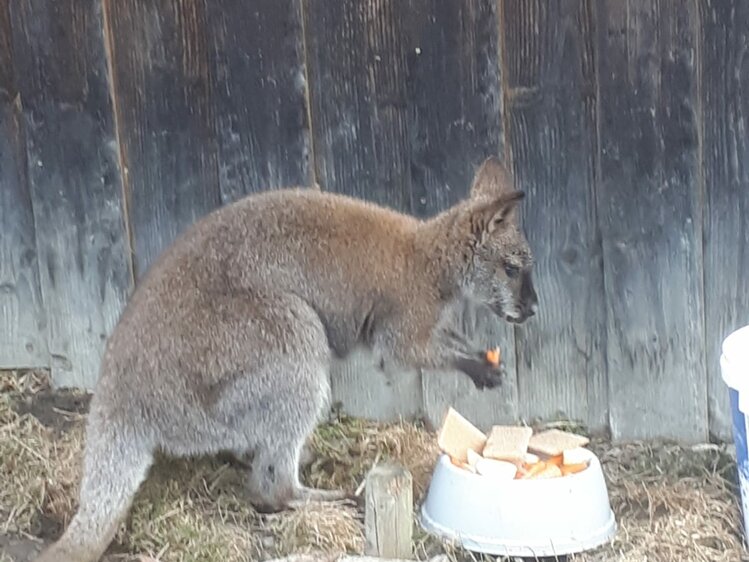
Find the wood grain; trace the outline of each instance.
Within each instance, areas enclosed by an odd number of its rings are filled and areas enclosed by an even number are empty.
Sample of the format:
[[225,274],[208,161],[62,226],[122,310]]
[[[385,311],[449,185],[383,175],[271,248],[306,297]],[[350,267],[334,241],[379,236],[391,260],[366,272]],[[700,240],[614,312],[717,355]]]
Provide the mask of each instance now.
[[420,416],[422,412],[422,391],[421,378],[418,372],[411,371],[389,370],[382,372],[372,353],[365,349],[356,349],[344,360],[335,360],[331,369],[331,393],[335,406],[343,412],[372,420],[387,422],[402,419],[412,419]]
[[599,63],[601,185],[598,195],[599,217],[603,239],[605,285],[607,297],[607,342],[612,434],[617,439],[661,437],[690,441],[705,441],[708,427],[704,348],[701,226],[702,212],[699,184],[699,112],[698,85],[694,66],[698,45],[695,4],[671,0],[655,3],[646,0],[608,1],[597,4]]
[[367,475],[366,480],[365,513],[365,541],[364,554],[389,560],[398,559],[412,559],[413,549],[412,542],[414,509],[413,496],[413,479],[411,474],[404,466],[382,463],[373,467]]
[[153,261],[186,227],[220,204],[216,149],[211,109],[208,64],[208,45],[205,33],[206,6],[203,0],[104,0],[111,51],[116,106],[134,251],[135,270],[139,279]]
[[128,243],[123,220],[122,195],[112,109],[110,101],[100,3],[95,0],[63,0],[52,3],[41,0],[18,0],[11,4],[13,49],[18,86],[21,93],[27,141],[29,180],[31,186],[42,291],[48,319],[48,341],[54,385],[92,387],[98,378],[99,364],[105,338],[109,335],[125,303],[131,283]]
[[704,176],[704,251],[705,325],[708,383],[710,433],[718,439],[731,440],[731,415],[726,386],[721,377],[719,362],[722,340],[735,329],[749,324],[749,169],[746,164],[749,160],[749,140],[745,134],[749,124],[749,59],[746,55],[749,45],[749,7],[744,1],[710,1],[699,3],[702,53],[699,60],[700,98],[703,110],[702,156]]
[[608,391],[604,350],[605,317],[602,254],[596,216],[595,192],[596,170],[596,104],[593,7],[591,1],[561,0],[525,0],[521,2],[503,2],[505,47],[508,72],[505,82],[507,92],[508,136],[518,184],[528,195],[521,208],[522,221],[536,260],[534,281],[540,299],[538,316],[516,329],[520,412],[526,418],[554,419],[559,417],[583,422],[595,431],[608,428]]
[[215,0],[207,3],[207,28],[210,42],[209,65],[211,72],[211,99],[215,114],[218,144],[219,183],[223,202],[233,201],[246,194],[272,188],[311,184],[311,170],[310,139],[306,100],[306,75],[300,3],[294,0],[263,0],[250,3],[240,0]]
[[[430,2],[423,0],[334,3],[310,0],[303,2],[316,173],[321,188],[351,194],[424,217],[433,215],[466,196],[477,165],[491,154],[503,154],[498,26],[495,2],[472,0],[464,3]],[[512,329],[492,319],[483,336],[501,341],[511,376],[505,389],[480,393],[458,373],[423,373],[424,406],[433,422],[442,418],[445,404],[470,404],[484,422],[504,418],[508,410],[515,416],[514,342]],[[356,379],[381,386],[388,383],[384,377],[367,369]],[[413,386],[410,372],[401,374],[398,391],[409,391]],[[344,373],[353,383],[336,386],[355,389],[354,376]]]
[[[302,4],[305,35],[316,178],[322,189],[348,194],[407,212],[412,209],[407,136],[403,133],[406,117],[402,76],[405,48],[402,44],[404,33],[393,11],[397,9],[393,2],[327,2],[320,0],[304,0]],[[333,401],[339,403],[343,411],[380,420],[391,420],[410,415],[420,408],[421,375],[416,369],[388,375],[376,367],[368,353],[356,353],[346,360],[335,363],[331,371],[331,388]],[[375,75],[384,81],[381,86],[375,80]],[[394,402],[396,395],[404,398]]]
[[489,431],[492,425],[514,423],[519,420],[518,403],[518,385],[515,368],[515,350],[512,346],[513,339],[507,336],[507,326],[498,321],[492,312],[485,308],[467,307],[456,306],[449,311],[452,326],[460,327],[458,331],[469,336],[473,344],[479,348],[488,349],[500,347],[501,359],[506,369],[506,376],[501,386],[491,389],[478,390],[468,376],[460,372],[446,371],[425,371],[422,376],[424,409],[425,420],[432,429],[439,428],[449,408],[453,407],[483,431]]
[[400,15],[405,3],[303,0],[303,12],[309,81],[309,89],[316,177],[323,189],[353,195],[407,212],[412,210],[409,139],[405,131],[408,120],[406,82],[407,58],[415,55],[407,50],[408,34]]
[[0,368],[40,367],[49,365],[46,337],[46,319],[41,295],[32,204],[26,170],[26,151],[21,103],[16,86],[13,65],[9,0],[0,0],[0,226],[0,335]]

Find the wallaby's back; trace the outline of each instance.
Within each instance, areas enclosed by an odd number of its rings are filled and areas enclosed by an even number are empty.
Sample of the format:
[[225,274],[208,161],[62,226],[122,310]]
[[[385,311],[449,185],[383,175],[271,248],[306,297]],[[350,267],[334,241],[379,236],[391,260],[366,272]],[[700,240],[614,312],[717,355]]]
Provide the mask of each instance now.
[[[144,344],[169,334],[186,320],[182,315],[192,301],[225,297],[241,299],[266,291],[293,293],[306,301],[320,316],[327,329],[335,351],[345,352],[354,342],[359,323],[372,306],[396,306],[404,303],[387,301],[402,293],[407,301],[410,294],[430,290],[412,276],[414,269],[426,276],[431,266],[415,250],[415,233],[421,222],[411,217],[349,197],[307,189],[287,189],[263,192],[216,210],[187,229],[150,269],[128,305],[120,324],[110,340],[110,346],[132,346],[132,353],[140,355]],[[139,342],[120,342],[118,331],[138,336]]]

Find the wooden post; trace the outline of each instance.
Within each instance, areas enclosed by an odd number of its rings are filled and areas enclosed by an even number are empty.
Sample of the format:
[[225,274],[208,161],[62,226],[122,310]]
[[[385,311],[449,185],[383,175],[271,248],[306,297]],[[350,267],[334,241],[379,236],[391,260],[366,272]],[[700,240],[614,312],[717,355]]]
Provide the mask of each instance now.
[[401,466],[392,464],[378,464],[371,469],[366,479],[365,514],[365,555],[383,558],[395,558],[408,559],[412,558],[413,494],[412,476],[408,470]]

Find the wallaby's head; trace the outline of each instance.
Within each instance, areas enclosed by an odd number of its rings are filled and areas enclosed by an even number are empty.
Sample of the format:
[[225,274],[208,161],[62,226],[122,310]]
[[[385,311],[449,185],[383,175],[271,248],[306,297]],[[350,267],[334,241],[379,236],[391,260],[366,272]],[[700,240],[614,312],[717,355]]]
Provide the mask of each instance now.
[[467,208],[470,216],[468,223],[470,242],[470,262],[467,266],[466,290],[476,299],[486,304],[497,314],[510,322],[521,323],[536,313],[538,302],[532,279],[533,256],[527,240],[519,226],[515,209],[524,196],[524,192],[515,190],[513,179],[496,157],[490,157],[481,166],[475,175]]

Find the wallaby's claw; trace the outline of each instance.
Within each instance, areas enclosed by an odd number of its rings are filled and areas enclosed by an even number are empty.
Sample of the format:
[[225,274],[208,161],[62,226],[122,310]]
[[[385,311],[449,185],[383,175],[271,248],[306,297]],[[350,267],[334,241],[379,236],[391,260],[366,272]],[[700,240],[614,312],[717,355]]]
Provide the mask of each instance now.
[[346,503],[351,500],[343,490],[327,490],[303,487],[299,491],[296,497],[287,503],[288,508],[293,509],[298,509],[310,503],[323,502],[339,502]]

